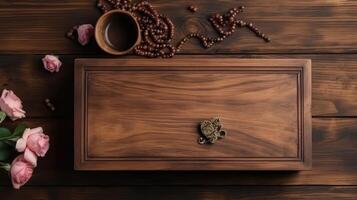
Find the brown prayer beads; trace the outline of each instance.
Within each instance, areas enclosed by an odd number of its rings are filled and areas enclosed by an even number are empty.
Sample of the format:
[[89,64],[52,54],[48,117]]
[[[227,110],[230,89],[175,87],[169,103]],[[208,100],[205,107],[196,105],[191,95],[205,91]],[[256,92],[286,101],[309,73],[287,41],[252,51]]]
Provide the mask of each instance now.
[[134,52],[138,55],[153,58],[159,57],[166,58],[170,58],[180,51],[183,45],[192,38],[196,38],[201,41],[202,45],[206,48],[210,48],[217,43],[222,41],[235,32],[239,28],[245,27],[267,42],[271,39],[257,29],[252,23],[248,23],[236,18],[239,13],[243,11],[244,7],[242,6],[238,8],[233,8],[223,15],[217,14],[213,16],[209,19],[215,30],[218,34],[218,38],[212,38],[200,33],[191,33],[186,36],[175,46],[171,45],[174,35],[174,26],[171,20],[167,17],[158,13],[148,1],[144,1],[134,4],[132,4],[130,0],[99,0],[98,6],[103,12],[107,12],[113,9],[119,9],[126,10],[133,13],[136,17],[140,26],[142,35],[142,40],[140,44],[134,48]]

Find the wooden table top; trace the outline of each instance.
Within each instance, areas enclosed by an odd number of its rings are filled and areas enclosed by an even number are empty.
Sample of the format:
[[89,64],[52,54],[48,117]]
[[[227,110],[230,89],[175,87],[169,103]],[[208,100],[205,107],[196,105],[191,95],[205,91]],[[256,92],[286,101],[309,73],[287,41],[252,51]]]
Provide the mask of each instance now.
[[[294,199],[303,197],[324,199],[345,198],[355,199],[357,195],[357,36],[357,1],[319,0],[294,1],[290,0],[194,0],[151,0],[156,8],[171,18],[176,26],[176,41],[191,31],[212,32],[212,28],[206,18],[213,13],[226,11],[230,8],[244,4],[247,8],[242,16],[245,20],[254,22],[260,29],[271,37],[272,42],[267,43],[257,38],[249,31],[242,29],[222,43],[208,50],[202,49],[195,40],[183,48],[179,57],[189,57],[193,55],[201,57],[268,58],[307,58],[312,59],[313,170],[296,173],[282,172],[114,172],[81,172],[73,170],[73,118],[74,59],[80,57],[96,58],[109,56],[101,52],[97,46],[93,43],[87,47],[83,47],[64,37],[66,33],[74,24],[95,23],[100,14],[95,1],[81,0],[49,1],[19,0],[19,1],[0,1],[0,86],[14,91],[24,102],[27,118],[21,121],[31,127],[42,126],[51,139],[51,147],[46,158],[40,160],[34,176],[28,184],[19,191],[14,191],[5,177],[0,178],[0,194],[3,199],[93,199],[101,198],[138,199],[235,199],[240,197],[250,199],[285,198]],[[64,63],[60,73],[50,74],[42,69],[41,59],[46,54],[57,54]],[[47,97],[56,105],[56,112],[51,112],[43,103]],[[200,9],[194,14],[188,11],[187,7],[193,4]]]

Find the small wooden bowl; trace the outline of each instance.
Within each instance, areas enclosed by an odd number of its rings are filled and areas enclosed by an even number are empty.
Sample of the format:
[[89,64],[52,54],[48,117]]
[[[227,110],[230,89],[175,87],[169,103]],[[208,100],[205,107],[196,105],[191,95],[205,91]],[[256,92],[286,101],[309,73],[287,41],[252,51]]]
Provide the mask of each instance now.
[[100,48],[106,52],[113,55],[123,55],[128,53],[132,51],[134,47],[140,43],[141,39],[140,27],[135,17],[129,12],[117,9],[108,12],[103,15],[98,19],[95,29],[95,38]]

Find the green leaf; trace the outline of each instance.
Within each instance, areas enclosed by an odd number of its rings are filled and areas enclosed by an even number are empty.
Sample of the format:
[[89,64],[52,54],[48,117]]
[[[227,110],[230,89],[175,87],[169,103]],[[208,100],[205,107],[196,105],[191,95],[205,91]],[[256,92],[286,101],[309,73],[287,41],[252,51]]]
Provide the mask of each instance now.
[[5,150],[0,151],[0,161],[5,161],[9,159],[7,158],[9,158],[11,153],[9,149]]
[[0,141],[5,140],[15,141],[20,138],[23,134],[26,128],[26,125],[22,124],[19,124],[14,131],[14,133],[12,133],[6,128],[0,128]]
[[0,111],[0,123],[2,123],[6,117],[6,116],[5,112]]
[[10,131],[8,130],[10,129],[4,128],[0,128],[0,140],[6,139],[12,135]]
[[6,161],[9,157],[11,153],[11,149],[8,147],[10,146],[5,143],[0,141],[0,161]]
[[10,172],[11,166],[9,163],[2,162],[0,162],[0,172],[3,172],[4,174],[8,174],[9,170]]
[[11,135],[14,137],[21,137],[23,134],[26,128],[27,128],[26,125],[22,124],[18,125],[15,129],[13,134]]

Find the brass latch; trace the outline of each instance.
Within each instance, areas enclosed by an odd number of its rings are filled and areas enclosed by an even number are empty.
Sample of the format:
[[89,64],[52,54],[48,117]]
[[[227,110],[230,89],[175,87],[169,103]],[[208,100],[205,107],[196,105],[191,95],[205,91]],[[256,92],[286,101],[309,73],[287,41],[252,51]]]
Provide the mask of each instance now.
[[207,143],[214,144],[217,140],[225,137],[226,135],[227,137],[227,132],[224,130],[222,130],[222,126],[219,118],[213,118],[209,120],[205,120],[200,123],[200,127],[201,135],[198,140],[198,143],[202,145]]

